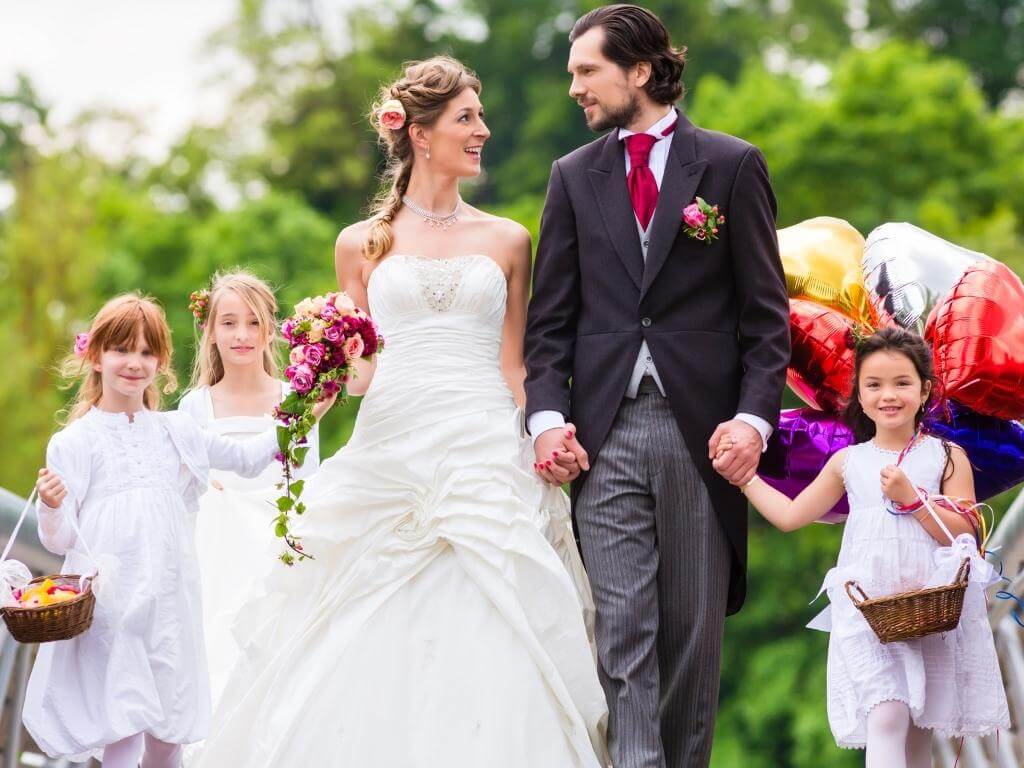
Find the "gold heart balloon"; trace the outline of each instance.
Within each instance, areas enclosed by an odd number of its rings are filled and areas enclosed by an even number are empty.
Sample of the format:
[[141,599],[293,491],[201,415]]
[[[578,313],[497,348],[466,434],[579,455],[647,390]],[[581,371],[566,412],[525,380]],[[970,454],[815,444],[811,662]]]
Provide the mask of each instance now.
[[778,231],[779,248],[790,298],[808,300],[834,309],[872,330],[878,326],[878,319],[863,280],[862,263],[865,241],[863,236],[845,220],[831,217],[816,217]]

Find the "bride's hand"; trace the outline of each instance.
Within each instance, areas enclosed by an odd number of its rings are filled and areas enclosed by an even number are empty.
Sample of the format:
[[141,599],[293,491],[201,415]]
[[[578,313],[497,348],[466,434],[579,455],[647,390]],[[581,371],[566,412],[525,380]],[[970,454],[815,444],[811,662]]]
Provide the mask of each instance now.
[[317,402],[312,408],[312,412],[316,420],[319,421],[335,403],[337,398],[337,393],[333,393]]
[[589,462],[586,452],[576,438],[574,425],[566,424],[565,426],[548,430],[539,435],[535,442],[535,458],[534,469],[540,477],[549,483],[558,485],[575,480],[581,470],[589,470]]

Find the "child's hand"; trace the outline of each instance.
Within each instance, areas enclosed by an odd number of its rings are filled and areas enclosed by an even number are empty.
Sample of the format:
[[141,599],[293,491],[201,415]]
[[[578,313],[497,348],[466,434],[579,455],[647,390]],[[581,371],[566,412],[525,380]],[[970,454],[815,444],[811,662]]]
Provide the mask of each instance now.
[[48,507],[52,509],[56,509],[60,507],[62,502],[67,495],[67,491],[60,477],[55,473],[45,468],[39,470],[39,474],[36,485],[38,492],[39,499]]
[[899,504],[908,505],[917,500],[917,495],[913,486],[902,469],[895,465],[886,465],[881,471],[881,489],[886,497]]
[[337,398],[337,392],[317,402],[312,408],[312,412],[316,420],[319,421],[334,404]]

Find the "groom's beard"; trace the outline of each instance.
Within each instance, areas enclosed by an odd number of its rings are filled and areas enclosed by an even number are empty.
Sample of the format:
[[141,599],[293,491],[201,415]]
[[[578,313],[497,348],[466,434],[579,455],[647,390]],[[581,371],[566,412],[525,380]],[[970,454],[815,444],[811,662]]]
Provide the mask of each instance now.
[[624,104],[614,109],[603,108],[602,116],[592,121],[587,121],[588,126],[592,131],[599,132],[612,128],[621,128],[629,126],[640,110],[639,99],[634,95],[630,95]]

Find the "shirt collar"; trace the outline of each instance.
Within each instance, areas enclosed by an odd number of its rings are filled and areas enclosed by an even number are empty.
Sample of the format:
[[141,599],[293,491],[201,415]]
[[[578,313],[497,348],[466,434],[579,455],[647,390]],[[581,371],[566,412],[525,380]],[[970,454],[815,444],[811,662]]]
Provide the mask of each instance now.
[[[669,110],[667,114],[643,132],[652,135],[659,139],[664,138],[662,134],[672,123],[676,118],[676,110],[674,106],[669,108]],[[625,128],[618,128],[618,139],[622,140],[631,135],[638,133]]]

